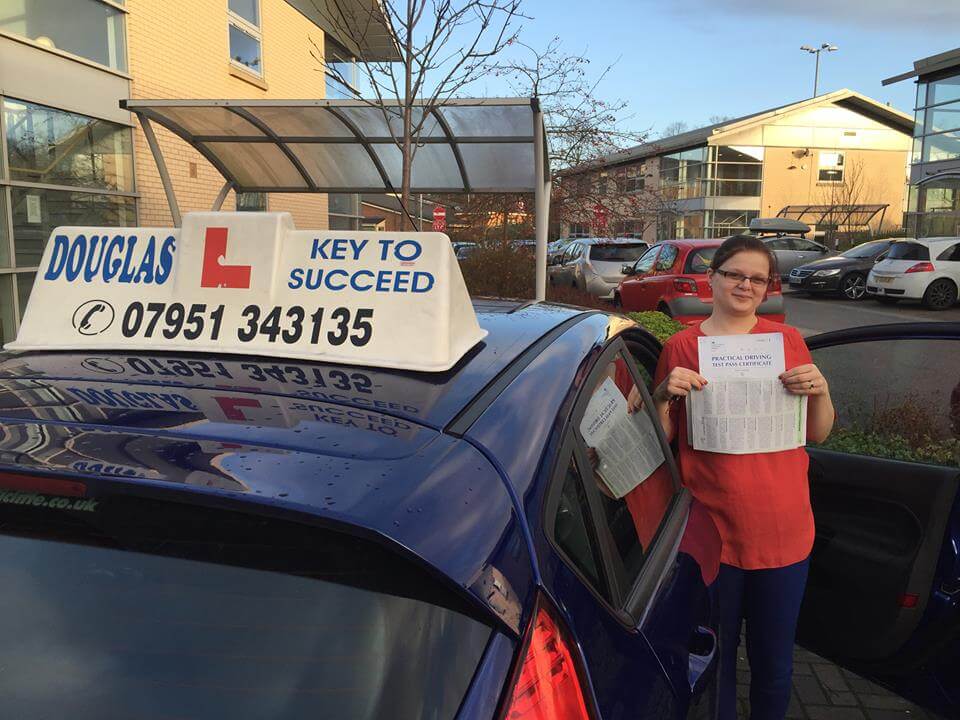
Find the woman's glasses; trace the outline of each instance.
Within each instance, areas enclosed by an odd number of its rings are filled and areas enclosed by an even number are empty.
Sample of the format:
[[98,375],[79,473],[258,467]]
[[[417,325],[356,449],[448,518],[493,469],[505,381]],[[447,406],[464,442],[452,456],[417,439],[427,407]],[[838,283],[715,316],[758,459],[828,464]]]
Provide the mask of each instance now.
[[738,272],[728,271],[719,269],[714,271],[722,276],[727,282],[734,286],[741,285],[745,280],[749,280],[753,288],[760,289],[767,287],[770,283],[770,277],[754,277],[744,275]]

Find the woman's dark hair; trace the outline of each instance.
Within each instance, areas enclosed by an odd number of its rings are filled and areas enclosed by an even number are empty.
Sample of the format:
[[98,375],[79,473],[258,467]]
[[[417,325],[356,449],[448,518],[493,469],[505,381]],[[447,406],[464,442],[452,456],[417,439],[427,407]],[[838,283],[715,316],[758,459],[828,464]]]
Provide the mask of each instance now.
[[769,263],[769,275],[772,280],[778,273],[777,260],[775,255],[759,237],[748,234],[739,234],[727,238],[718,248],[713,257],[710,268],[715,271],[721,268],[723,264],[738,253],[746,251],[756,252],[766,256]]

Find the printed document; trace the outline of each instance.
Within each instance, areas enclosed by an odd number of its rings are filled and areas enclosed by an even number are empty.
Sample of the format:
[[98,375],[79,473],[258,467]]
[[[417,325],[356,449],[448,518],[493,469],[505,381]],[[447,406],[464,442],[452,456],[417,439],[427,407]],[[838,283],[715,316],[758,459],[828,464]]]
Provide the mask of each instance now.
[[607,378],[595,391],[589,402],[580,425],[580,431],[587,445],[595,449],[600,460],[596,470],[612,495],[617,498],[622,498],[648,478],[665,460],[656,432],[647,411],[643,409],[627,414],[627,401],[612,379]]
[[700,374],[709,382],[703,390],[690,392],[687,399],[688,435],[691,446],[698,450],[734,454],[774,452],[802,447],[806,440],[807,397],[789,394],[778,377],[786,368],[782,333],[768,333],[727,336],[699,337],[699,356]]

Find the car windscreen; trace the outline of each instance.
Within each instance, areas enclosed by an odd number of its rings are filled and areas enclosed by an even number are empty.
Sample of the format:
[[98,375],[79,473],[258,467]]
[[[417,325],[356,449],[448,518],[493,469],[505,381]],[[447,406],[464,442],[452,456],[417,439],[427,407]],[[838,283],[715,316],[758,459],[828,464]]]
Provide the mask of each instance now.
[[590,253],[590,258],[593,261],[610,262],[632,262],[638,260],[648,246],[644,243],[640,243],[632,244],[624,243],[622,244],[595,244],[591,246]]
[[690,251],[686,259],[683,272],[693,274],[704,274],[709,268],[718,247],[707,247],[705,248],[696,248]]
[[72,498],[0,490],[0,570],[3,574],[0,659],[3,717],[31,720],[54,717],[93,718],[277,720],[295,719],[454,718],[492,632],[458,596],[413,562],[367,540],[298,522],[131,496]]
[[884,242],[870,242],[859,245],[841,253],[841,257],[856,259],[861,259],[872,258],[881,253],[889,245]]
[[925,246],[918,243],[906,242],[895,242],[891,246],[886,259],[891,260],[909,260],[930,261],[929,249]]

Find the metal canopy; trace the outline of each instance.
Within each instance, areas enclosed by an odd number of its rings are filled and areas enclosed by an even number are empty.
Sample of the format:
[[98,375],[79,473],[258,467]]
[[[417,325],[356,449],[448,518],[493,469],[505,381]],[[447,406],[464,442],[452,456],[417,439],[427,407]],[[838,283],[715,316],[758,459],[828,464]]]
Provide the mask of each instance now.
[[[231,188],[237,192],[328,193],[395,193],[401,188],[402,154],[397,144],[402,125],[402,108],[397,101],[378,104],[363,100],[163,100],[132,99],[121,101],[122,107],[137,115],[160,172],[175,226],[180,226],[179,206],[151,123],[160,124],[194,147],[222,174],[226,182],[213,209],[218,210]],[[411,170],[411,194],[456,193],[536,193],[537,261],[537,297],[544,298],[546,282],[546,238],[549,212],[550,176],[543,116],[537,98],[451,99],[425,111],[421,103],[414,108],[415,124],[428,113],[418,137]]]
[[[392,192],[401,186],[402,155],[396,142],[402,127],[401,109],[396,104],[380,107],[361,100],[127,100],[122,105],[142,118],[161,124],[201,152],[239,192],[324,192],[341,193]],[[411,189],[412,193],[531,192],[536,186],[534,142],[539,107],[531,99],[475,100],[451,100],[434,109],[426,119],[414,154]],[[419,122],[423,111],[416,108],[414,122]]]
[[849,205],[804,205],[786,206],[778,213],[778,217],[789,218],[817,226],[827,224],[838,227],[845,226],[866,227],[879,214],[885,215],[888,204],[853,204]]

